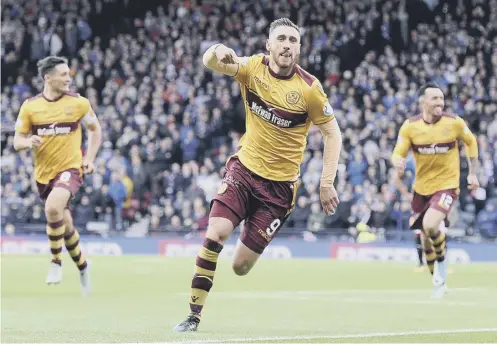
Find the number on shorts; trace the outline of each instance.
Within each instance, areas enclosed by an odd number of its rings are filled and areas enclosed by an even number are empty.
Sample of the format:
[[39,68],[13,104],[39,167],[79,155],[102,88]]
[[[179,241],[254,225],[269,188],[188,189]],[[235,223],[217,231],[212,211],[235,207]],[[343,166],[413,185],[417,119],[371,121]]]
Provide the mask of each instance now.
[[71,177],[71,173],[66,171],[67,172],[63,172],[60,176],[59,179],[60,181],[65,183],[69,182],[69,181]]
[[449,195],[445,193],[443,193],[440,199],[439,204],[446,209],[449,209],[451,206],[453,202],[453,198]]
[[280,219],[275,219],[270,225],[267,229],[266,227],[266,233],[270,236],[271,236],[277,231],[281,224],[281,223]]

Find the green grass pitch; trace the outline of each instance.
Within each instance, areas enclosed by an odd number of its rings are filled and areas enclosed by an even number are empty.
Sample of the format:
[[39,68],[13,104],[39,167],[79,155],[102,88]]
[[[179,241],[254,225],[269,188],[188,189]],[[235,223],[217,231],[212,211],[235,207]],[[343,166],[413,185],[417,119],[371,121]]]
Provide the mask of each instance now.
[[497,264],[452,265],[454,273],[449,276],[449,293],[444,300],[430,300],[431,282],[427,272],[416,273],[411,264],[347,262],[308,260],[261,260],[248,276],[238,277],[232,272],[230,261],[220,260],[213,290],[204,309],[203,319],[198,333],[176,334],[171,329],[187,315],[189,286],[195,259],[148,257],[92,257],[93,294],[87,298],[80,296],[77,270],[66,255],[64,263],[64,279],[61,285],[48,287],[44,283],[49,257],[3,255],[1,263],[1,342],[97,343],[162,343],[177,342],[214,343],[249,342],[258,343],[409,342],[441,342],[448,343],[471,342],[497,342]]

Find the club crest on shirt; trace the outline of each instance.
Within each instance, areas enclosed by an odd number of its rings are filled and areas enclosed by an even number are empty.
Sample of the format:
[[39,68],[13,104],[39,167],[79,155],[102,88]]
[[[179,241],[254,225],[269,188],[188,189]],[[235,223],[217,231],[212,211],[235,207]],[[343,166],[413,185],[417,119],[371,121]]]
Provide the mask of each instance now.
[[225,193],[228,187],[228,184],[223,182],[221,186],[219,188],[217,192],[220,195]]
[[296,104],[300,99],[300,95],[298,92],[294,91],[291,91],[286,94],[286,102],[291,105]]

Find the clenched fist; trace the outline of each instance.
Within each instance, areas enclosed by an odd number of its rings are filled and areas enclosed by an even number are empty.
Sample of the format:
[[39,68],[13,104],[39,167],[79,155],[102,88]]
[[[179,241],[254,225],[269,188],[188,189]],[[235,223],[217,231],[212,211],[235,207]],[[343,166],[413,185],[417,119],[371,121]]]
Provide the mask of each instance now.
[[237,56],[234,50],[225,46],[221,44],[214,49],[214,54],[218,62],[218,64],[222,63],[223,64],[235,64],[237,61]]

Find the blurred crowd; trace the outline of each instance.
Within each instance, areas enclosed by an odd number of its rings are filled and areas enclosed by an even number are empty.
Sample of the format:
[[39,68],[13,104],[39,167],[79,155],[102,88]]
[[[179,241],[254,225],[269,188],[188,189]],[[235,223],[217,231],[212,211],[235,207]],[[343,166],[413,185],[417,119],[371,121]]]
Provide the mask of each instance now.
[[[319,182],[322,165],[322,137],[316,127],[311,128],[302,169],[302,182],[296,208],[282,231],[318,236],[341,231],[354,235],[362,231],[388,236],[408,228],[409,201],[400,197],[393,184],[390,158],[399,128],[405,119],[417,112],[417,88],[427,81],[435,81],[445,92],[447,110],[463,117],[478,138],[480,153],[480,189],[471,193],[466,190],[467,162],[462,158],[461,196],[451,216],[451,226],[463,229],[467,235],[479,234],[487,238],[497,238],[497,0],[417,1],[389,0],[350,1],[292,0],[245,2],[240,0],[210,1],[151,1],[144,2],[109,0],[5,0],[2,5],[2,157],[1,174],[2,227],[13,223],[19,230],[45,221],[34,183],[31,152],[15,153],[12,144],[14,124],[23,100],[40,92],[42,85],[34,67],[37,60],[48,55],[68,56],[75,91],[89,98],[102,124],[104,142],[96,161],[97,173],[85,177],[85,183],[72,204],[75,224],[83,230],[88,222],[104,222],[117,231],[124,231],[135,223],[146,223],[150,233],[200,231],[207,227],[209,204],[219,185],[227,157],[234,152],[243,131],[245,114],[239,88],[235,80],[207,72],[201,62],[202,53],[213,43],[222,42],[243,56],[263,52],[270,21],[280,17],[291,17],[302,29],[301,65],[321,80],[343,132],[344,142],[337,183],[341,203],[335,216],[324,217],[319,201]],[[414,163],[410,157],[405,183],[412,186]]]

